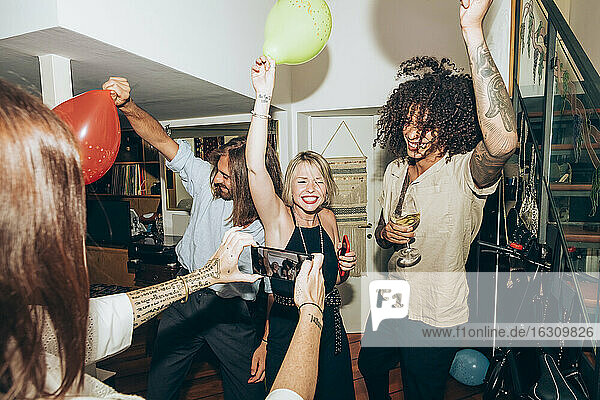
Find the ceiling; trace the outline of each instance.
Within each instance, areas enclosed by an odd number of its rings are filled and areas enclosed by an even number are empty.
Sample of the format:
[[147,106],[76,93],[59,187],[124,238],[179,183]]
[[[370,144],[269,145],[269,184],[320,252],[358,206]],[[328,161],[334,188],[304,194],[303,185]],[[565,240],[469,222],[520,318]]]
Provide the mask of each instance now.
[[37,95],[41,95],[41,87],[37,55],[56,54],[71,59],[73,94],[79,94],[88,90],[97,89],[111,76],[122,76],[128,79],[132,88],[132,98],[143,108],[159,120],[165,120],[249,113],[255,103],[253,99],[204,80],[138,56],[118,48],[66,29],[57,27],[0,40],[0,77],[17,84]]

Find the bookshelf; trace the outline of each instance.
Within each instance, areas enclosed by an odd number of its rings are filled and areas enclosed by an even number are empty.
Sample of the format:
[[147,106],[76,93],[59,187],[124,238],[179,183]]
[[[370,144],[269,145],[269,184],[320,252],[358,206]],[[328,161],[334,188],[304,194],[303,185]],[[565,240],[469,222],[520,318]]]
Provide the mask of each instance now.
[[100,197],[143,198],[160,198],[160,168],[159,155],[156,149],[142,139],[131,129],[124,128],[121,134],[121,145],[115,162],[109,171],[99,180],[87,186],[87,196],[96,195]]

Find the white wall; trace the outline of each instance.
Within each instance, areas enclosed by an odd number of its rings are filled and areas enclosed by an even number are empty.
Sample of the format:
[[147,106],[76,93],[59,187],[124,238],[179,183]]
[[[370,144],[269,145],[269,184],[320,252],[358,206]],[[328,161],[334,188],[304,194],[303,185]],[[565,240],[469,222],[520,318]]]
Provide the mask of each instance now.
[[[114,0],[92,1],[68,0],[1,0],[0,5],[0,39],[54,26],[66,28],[221,86],[249,96],[254,96],[249,77],[251,63],[262,51],[264,22],[273,4],[272,0],[179,0],[171,3],[160,0]],[[279,71],[280,89],[277,94],[276,103],[290,103],[290,76],[286,66]]]
[[[0,37],[12,36],[34,30],[58,25],[243,94],[254,96],[249,79],[249,65],[262,49],[264,23],[274,0],[181,0],[169,3],[161,0],[107,0],[101,1],[57,0],[2,0],[0,7]],[[469,68],[458,22],[458,2],[434,0],[328,0],[333,18],[333,31],[327,47],[315,60],[300,66],[279,66],[275,103],[286,110],[293,100],[295,111],[370,107],[382,105],[394,86],[396,67],[402,61],[415,55],[429,54],[450,57],[460,66]],[[496,18],[494,9],[503,8],[511,0],[496,0],[490,13],[495,21],[494,32],[508,26],[504,17]]]
[[[459,2],[432,0],[411,1],[403,0],[329,0],[333,20],[333,30],[326,48],[317,58],[306,64],[294,67],[292,72],[293,104],[294,111],[306,111],[370,107],[383,105],[396,83],[395,78],[398,63],[416,55],[433,55],[439,57],[450,57],[459,66],[468,69],[468,61],[459,25]],[[486,27],[493,26],[487,36],[493,53],[508,78],[508,57],[510,45],[510,0],[495,0],[486,20]]]
[[[395,76],[399,63],[416,55],[432,55],[438,57],[449,57],[459,66],[470,72],[468,60],[459,24],[459,3],[451,1],[425,0],[414,2],[403,0],[330,0],[328,3],[331,9],[333,20],[332,34],[324,51],[316,58],[308,63],[292,68],[292,96],[293,134],[297,135],[296,144],[309,143],[306,138],[309,133],[306,124],[301,123],[300,113],[327,110],[354,109],[382,106],[396,85]],[[484,27],[488,44],[500,71],[506,82],[509,76],[510,44],[510,0],[495,0],[486,17]]]
[[56,26],[58,25],[57,8],[57,0],[2,0],[0,3],[0,39],[6,38],[23,34]]

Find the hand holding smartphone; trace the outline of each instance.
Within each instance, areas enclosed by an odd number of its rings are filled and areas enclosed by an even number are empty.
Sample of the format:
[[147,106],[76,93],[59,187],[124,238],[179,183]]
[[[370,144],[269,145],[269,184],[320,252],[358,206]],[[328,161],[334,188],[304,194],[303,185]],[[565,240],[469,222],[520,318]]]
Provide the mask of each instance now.
[[313,256],[309,254],[301,253],[285,250],[260,246],[251,248],[252,263],[254,273],[273,278],[291,281],[295,281],[301,266],[305,260],[312,260]]

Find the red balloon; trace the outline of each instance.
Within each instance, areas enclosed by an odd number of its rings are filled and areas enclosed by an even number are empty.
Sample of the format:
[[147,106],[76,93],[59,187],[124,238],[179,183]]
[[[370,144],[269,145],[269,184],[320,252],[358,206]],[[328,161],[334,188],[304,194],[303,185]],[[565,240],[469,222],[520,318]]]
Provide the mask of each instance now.
[[84,177],[86,185],[98,180],[110,169],[116,158],[120,146],[121,132],[117,110],[110,95],[110,91],[104,90],[92,90],[77,96],[58,105],[53,110],[71,129],[80,145],[80,153]]

